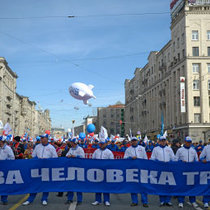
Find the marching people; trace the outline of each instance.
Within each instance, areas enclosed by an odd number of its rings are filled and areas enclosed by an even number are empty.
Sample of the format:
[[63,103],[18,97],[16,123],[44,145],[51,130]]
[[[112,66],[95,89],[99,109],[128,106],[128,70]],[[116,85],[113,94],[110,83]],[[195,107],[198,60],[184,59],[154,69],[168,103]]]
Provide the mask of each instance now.
[[195,150],[199,153],[201,153],[204,148],[204,145],[202,144],[202,140],[200,140],[199,143],[195,148]]
[[[148,159],[145,149],[143,146],[138,145],[138,139],[135,137],[134,136],[131,140],[131,146],[126,150],[124,155],[124,159],[134,159],[132,160],[139,159]],[[131,193],[131,197],[132,201],[131,206],[137,206],[138,204],[138,194],[136,193]],[[143,207],[148,207],[148,201],[146,192],[141,194],[141,198],[143,205]]]
[[[155,160],[165,162],[175,161],[175,157],[172,149],[166,145],[166,137],[162,136],[159,138],[159,142],[158,146],[153,149],[151,157],[151,160]],[[172,206],[171,199],[171,197],[166,195],[164,196],[159,196],[160,200],[160,207],[165,206]]]
[[[196,151],[192,146],[191,148],[192,142],[192,141],[191,137],[187,136],[185,139],[185,141],[183,147],[179,148],[177,151],[176,155],[176,159],[177,161],[190,162],[197,162],[198,160],[198,156]],[[190,203],[192,204],[195,209],[196,207],[197,209],[198,205],[196,202],[196,197],[194,196],[189,196]],[[183,196],[178,196],[178,202],[179,202],[178,206],[181,208],[183,208],[184,201],[185,197]]]
[[[93,159],[114,159],[114,154],[113,156],[112,150],[111,152],[108,148],[107,150],[107,140],[101,139],[100,138],[99,146],[100,148],[94,151],[92,158]],[[102,202],[102,193],[96,193],[95,196],[95,202],[94,202],[91,204],[95,206],[98,205]],[[103,193],[104,198],[104,202],[105,206],[110,206],[110,194],[108,193]]]
[[176,155],[177,150],[181,147],[181,144],[179,140],[178,139],[174,139],[172,142],[172,146],[171,147],[175,155]]
[[[82,149],[79,145],[78,147],[78,142],[76,138],[72,138],[74,139],[70,139],[70,141],[71,147],[66,155],[67,158],[85,158],[85,154],[83,148]],[[73,202],[74,192],[69,191],[67,194],[67,200],[65,204],[69,204]],[[82,192],[77,192],[77,205],[83,204],[82,203]]]
[[31,159],[32,158],[33,148],[33,142],[29,142],[27,146],[27,148],[24,153],[24,158],[27,159]]
[[98,141],[99,143],[98,139],[95,139],[93,142],[92,146],[91,147],[91,148],[96,149],[100,148],[99,147]]
[[[200,160],[201,161],[204,163],[210,162],[210,144],[206,146],[205,146],[202,152],[201,151]],[[210,195],[208,196],[204,196],[203,198],[204,208],[209,208],[209,204],[208,204],[210,201]]]
[[[14,154],[12,150],[9,146],[6,145],[5,141],[1,135],[0,137],[0,160],[14,160],[15,158]],[[7,195],[3,195],[2,194],[1,199],[3,205],[7,205],[8,203],[8,197]]]
[[119,149],[117,145],[115,144],[115,140],[113,139],[112,138],[111,143],[106,147],[109,149],[114,152],[118,151]]
[[[56,150],[52,145],[48,143],[48,135],[46,134],[41,136],[41,144],[38,144],[35,148],[32,154],[33,159],[34,158],[43,159],[53,158],[57,158],[58,156],[56,152]],[[37,193],[31,193],[28,199],[22,204],[25,206],[31,204],[34,200],[36,196]],[[48,197],[49,193],[47,192],[43,192],[42,199],[41,198],[42,204],[42,205],[46,206],[48,203]]]

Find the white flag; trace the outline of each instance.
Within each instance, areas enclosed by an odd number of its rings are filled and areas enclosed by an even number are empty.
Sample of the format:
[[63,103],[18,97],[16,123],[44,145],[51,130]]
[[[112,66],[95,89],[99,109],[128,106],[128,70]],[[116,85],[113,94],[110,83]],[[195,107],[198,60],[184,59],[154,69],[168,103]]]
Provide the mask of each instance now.
[[147,144],[149,140],[148,139],[147,134],[144,139],[144,143]]
[[102,126],[101,125],[101,129],[99,135],[99,140],[101,141],[105,141],[107,139],[108,135],[107,129]]
[[9,123],[6,123],[4,127],[5,135],[8,135],[12,130],[12,129]]
[[0,119],[0,129],[3,129],[4,128],[3,123]]
[[130,128],[130,138],[134,137],[132,136],[132,132]]
[[166,139],[167,135],[167,129],[164,133],[163,137],[165,137]]

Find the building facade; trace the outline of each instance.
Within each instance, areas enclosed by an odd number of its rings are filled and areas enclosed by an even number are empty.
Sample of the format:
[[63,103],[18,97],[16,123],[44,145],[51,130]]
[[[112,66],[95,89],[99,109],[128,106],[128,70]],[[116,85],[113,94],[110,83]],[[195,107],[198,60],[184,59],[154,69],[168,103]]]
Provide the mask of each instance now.
[[125,105],[123,104],[117,104],[115,105],[111,105],[107,107],[98,107],[97,110],[97,128],[99,132],[102,125],[104,127],[107,129],[109,135],[114,135],[119,134],[122,136],[126,135],[125,134],[124,125],[124,117]]
[[0,119],[4,124],[8,123],[11,125],[13,134],[16,135],[22,135],[26,132],[31,136],[35,136],[43,133],[47,130],[51,130],[51,122],[49,110],[44,111],[36,110],[36,102],[30,101],[28,97],[22,96],[16,93],[16,83],[17,75],[10,68],[4,58],[0,57],[0,94],[1,92],[0,99]]
[[65,129],[63,128],[52,128],[51,130],[51,134],[54,138],[59,139],[66,135]]
[[96,129],[95,128],[95,132],[93,133],[98,133],[97,124],[97,116],[91,116],[87,115],[89,116],[83,118],[84,120],[83,124],[78,126],[74,127],[74,135],[79,135],[81,132],[86,133],[87,133],[87,126],[90,124],[94,124]]
[[202,139],[207,142],[209,138],[210,122],[210,0],[174,0],[171,4],[171,40],[158,52],[151,52],[148,58],[148,63],[141,69],[136,69],[134,78],[130,80],[125,80],[125,96],[126,100],[125,111],[126,132],[128,133],[130,128],[135,132],[139,130],[153,138],[160,132],[161,122],[161,116],[164,116],[164,125],[171,137],[182,139],[189,134],[195,142]]

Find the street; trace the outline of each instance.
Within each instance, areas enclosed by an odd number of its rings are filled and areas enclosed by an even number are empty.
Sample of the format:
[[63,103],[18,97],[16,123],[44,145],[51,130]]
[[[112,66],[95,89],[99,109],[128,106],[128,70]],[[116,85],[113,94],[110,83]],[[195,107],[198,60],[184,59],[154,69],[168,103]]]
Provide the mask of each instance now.
[[[150,209],[154,210],[159,208],[163,210],[174,209],[181,209],[177,207],[178,203],[176,199],[172,198],[173,207],[159,207],[159,200],[158,196],[154,196],[154,195],[149,196],[149,208],[144,208],[141,203],[140,201],[138,206],[134,207],[130,207],[131,200],[130,199],[130,195],[128,194],[111,194],[111,206],[107,207],[102,204],[98,206],[92,206],[91,204],[94,200],[94,194],[90,193],[87,193],[83,194],[83,201],[82,205],[76,206],[76,202],[73,202],[73,203],[69,205],[65,205],[66,198],[65,193],[63,197],[57,197],[56,194],[58,193],[50,193],[48,202],[49,201],[47,206],[42,206],[40,201],[41,199],[41,194],[38,194],[35,200],[32,205],[26,206],[22,206],[22,202],[27,198],[26,195],[9,196],[9,205],[5,206],[1,205],[0,208],[2,210],[7,210],[5,209],[14,210],[16,209],[21,210],[29,210],[27,209],[34,210],[43,209],[56,210],[60,209],[65,210],[95,210],[93,209],[102,210],[106,209],[115,210],[140,209]],[[198,210],[204,209],[202,204],[201,202],[202,198],[201,197],[197,197],[197,201],[200,207],[196,208]],[[186,202],[183,209],[194,209],[188,202],[188,200],[186,197]],[[140,200],[141,199],[139,195],[139,202]]]

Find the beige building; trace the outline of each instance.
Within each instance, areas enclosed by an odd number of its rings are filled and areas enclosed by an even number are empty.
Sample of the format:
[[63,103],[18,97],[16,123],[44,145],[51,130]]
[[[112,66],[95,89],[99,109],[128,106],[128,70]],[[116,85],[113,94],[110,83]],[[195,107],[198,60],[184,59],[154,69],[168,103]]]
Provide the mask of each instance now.
[[4,58],[0,57],[0,94],[1,92],[0,99],[0,119],[5,125],[7,122],[11,125],[14,135],[22,135],[26,132],[31,136],[35,136],[43,133],[47,130],[51,129],[51,123],[49,110],[41,111],[36,109],[36,103],[28,99],[28,97],[22,96],[16,93],[16,82],[17,76],[10,68]]
[[125,112],[125,117],[126,133],[128,133],[130,128],[136,133],[139,129],[142,133],[146,133],[152,138],[160,132],[161,122],[161,114],[163,112],[165,129],[167,129],[171,137],[183,139],[186,135],[190,135],[195,142],[203,138],[206,142],[210,137],[210,53],[210,0],[195,0],[191,1],[185,0],[174,0],[171,4],[171,40],[158,52],[151,52],[148,58],[148,63],[141,69],[136,69],[134,79],[125,81],[125,95],[126,99]]
[[125,106],[124,104],[120,104],[116,103],[118,104],[107,106],[109,107],[98,107],[97,110],[97,130],[100,131],[101,126],[105,127],[107,130],[109,135],[114,135],[119,134],[122,136],[124,136],[124,114]]
[[65,129],[63,128],[52,128],[51,131],[51,135],[52,135],[57,139],[61,138],[66,135]]

